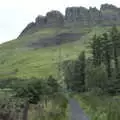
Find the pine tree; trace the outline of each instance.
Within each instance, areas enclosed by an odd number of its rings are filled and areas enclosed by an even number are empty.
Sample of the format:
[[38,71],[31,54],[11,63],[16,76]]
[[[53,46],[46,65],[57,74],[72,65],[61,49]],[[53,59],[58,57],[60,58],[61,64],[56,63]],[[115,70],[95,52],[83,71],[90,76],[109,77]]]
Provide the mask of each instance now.
[[85,52],[83,51],[80,55],[78,59],[79,59],[81,63],[81,68],[80,66],[81,70],[80,68],[81,77],[81,81],[84,86],[85,84],[85,69],[86,65]]
[[117,44],[120,38],[119,37],[119,33],[116,27],[117,26],[113,26],[113,27],[110,33],[110,37],[112,42],[113,52],[113,56],[115,64],[116,75],[118,75],[119,71],[119,65],[118,61],[117,48]]
[[74,74],[73,75],[74,79],[73,84],[73,88],[76,89],[74,90],[79,92],[84,91],[85,87],[85,52],[84,51],[82,52],[81,53],[78,58],[75,62],[74,67]]
[[96,66],[100,66],[102,62],[102,51],[103,53],[102,49],[102,45],[101,36],[98,36],[94,35],[90,44],[90,46],[92,49],[93,60],[93,64]]
[[112,76],[111,69],[111,62],[110,49],[110,43],[109,45],[110,42],[108,36],[107,32],[106,34],[105,32],[102,36],[102,40],[103,46],[102,44],[103,49],[102,47],[103,51],[103,55],[104,59],[103,57],[106,67],[106,70],[108,74],[108,78],[109,80]]

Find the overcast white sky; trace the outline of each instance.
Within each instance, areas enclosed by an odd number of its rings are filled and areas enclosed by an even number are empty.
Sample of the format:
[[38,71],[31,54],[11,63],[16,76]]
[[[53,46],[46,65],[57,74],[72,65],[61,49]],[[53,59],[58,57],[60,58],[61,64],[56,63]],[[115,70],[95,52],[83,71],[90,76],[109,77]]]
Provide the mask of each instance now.
[[23,29],[29,22],[34,21],[35,17],[40,14],[41,15],[45,15],[46,13],[47,12],[51,10],[58,10],[62,12],[64,15],[65,9],[66,7],[75,6],[83,6],[89,8],[89,6],[95,6],[98,8],[100,8],[100,5],[104,3],[114,4],[115,5],[119,7],[120,7],[120,0],[0,0],[0,43],[7,42],[5,41],[11,40],[17,37],[19,34]]

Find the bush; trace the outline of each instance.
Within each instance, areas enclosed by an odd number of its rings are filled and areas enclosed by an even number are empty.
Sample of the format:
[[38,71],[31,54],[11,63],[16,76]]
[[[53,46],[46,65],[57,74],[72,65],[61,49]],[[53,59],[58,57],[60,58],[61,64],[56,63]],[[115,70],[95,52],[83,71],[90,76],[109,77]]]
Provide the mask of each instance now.
[[57,83],[57,79],[56,81],[51,75],[48,79],[44,80],[45,79],[40,79],[32,78],[32,80],[29,80],[27,84],[23,84],[22,82],[21,86],[20,84],[18,88],[15,88],[16,94],[15,96],[22,98],[24,98],[28,99],[29,102],[33,104],[37,104],[40,100],[46,99],[43,97],[48,96],[52,96],[57,92],[59,91],[59,84]]
[[89,90],[91,95],[100,96],[98,95],[103,95],[104,93],[104,91],[100,88],[93,88]]
[[91,64],[88,64],[86,70],[86,89],[96,88],[100,88],[104,90],[104,89],[106,86],[108,81],[107,78],[107,73],[105,69],[105,66],[103,65],[95,67]]
[[28,99],[29,102],[33,104],[37,104],[40,99],[41,99],[41,95],[43,94],[43,90],[46,88],[42,85],[44,85],[43,82],[45,80],[40,80],[34,79],[34,80],[26,85],[22,86],[20,86],[20,87],[16,89],[16,95],[15,96],[17,97],[24,98]]

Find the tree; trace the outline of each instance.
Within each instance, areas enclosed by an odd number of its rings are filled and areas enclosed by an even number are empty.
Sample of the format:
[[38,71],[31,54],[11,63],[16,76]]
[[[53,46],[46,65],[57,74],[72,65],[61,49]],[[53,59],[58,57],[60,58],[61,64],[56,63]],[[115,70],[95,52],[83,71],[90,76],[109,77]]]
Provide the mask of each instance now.
[[117,26],[113,26],[113,27],[110,32],[110,36],[112,43],[113,50],[113,54],[114,58],[113,56],[115,64],[116,75],[118,75],[119,71],[119,66],[118,59],[117,50],[117,46],[119,40],[120,40],[119,36],[120,37],[119,33],[116,27]]
[[110,47],[111,43],[109,39],[108,33],[103,33],[102,35],[98,36],[94,35],[94,38],[93,36],[92,41],[90,45],[92,50],[93,60],[93,65],[94,63],[95,67],[100,66],[103,62],[106,66],[106,70],[108,74],[108,78],[110,79],[112,75],[110,74],[112,74],[111,71],[111,54],[110,56],[111,52],[111,48]]
[[68,61],[64,61],[62,64],[62,68],[64,77],[64,81],[66,84],[68,90],[70,90],[72,88],[73,84],[72,83],[74,79],[73,75],[74,77],[74,65],[75,61],[71,60],[66,60]]
[[60,87],[56,79],[55,79],[51,76],[49,76],[47,82],[47,84],[49,87],[50,88],[48,92],[50,92],[51,95],[57,93],[59,91],[59,87]]
[[112,77],[111,68],[111,57],[110,53],[111,53],[110,46],[109,42],[110,44],[109,38],[107,33],[104,33],[102,36],[102,40],[101,38],[102,42],[102,49],[103,59],[106,66],[106,70],[108,75],[108,79],[110,79]]
[[104,90],[106,86],[108,81],[107,80],[107,73],[105,67],[105,65],[103,64],[99,65],[101,66],[94,67],[94,65],[90,62],[87,63],[86,72],[86,89],[90,90],[89,89],[92,90],[90,89],[97,88],[102,88],[100,89]]
[[83,52],[85,51],[81,52],[80,57],[79,55],[78,59],[80,63],[80,79],[83,91],[85,87],[85,75],[86,63],[85,52]]
[[65,81],[67,85],[67,88],[73,90],[71,91],[75,91],[79,92],[84,91],[85,85],[85,52],[82,52],[78,58],[77,60],[72,61],[68,61],[64,67],[63,72],[64,70],[64,75]]
[[44,93],[45,86],[44,85],[42,81],[43,81],[45,80],[40,80],[34,79],[33,81],[23,86],[19,86],[21,87],[15,89],[16,93],[16,95],[14,96],[26,99],[29,103],[36,104],[40,101],[42,96]]
[[102,45],[101,36],[98,36],[94,35],[91,42],[90,43],[90,47],[92,48],[93,62],[94,65],[97,66],[101,65],[102,61]]

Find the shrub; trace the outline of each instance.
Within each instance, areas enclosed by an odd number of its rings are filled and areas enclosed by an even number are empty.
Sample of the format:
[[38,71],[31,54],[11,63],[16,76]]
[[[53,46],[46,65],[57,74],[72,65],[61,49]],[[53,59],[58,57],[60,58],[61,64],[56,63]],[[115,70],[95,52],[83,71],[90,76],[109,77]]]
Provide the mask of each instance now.
[[105,68],[105,66],[103,65],[95,67],[91,64],[88,64],[86,70],[86,87],[87,89],[96,88],[100,88],[104,90],[104,89],[106,86],[108,81],[107,80],[107,74]]

